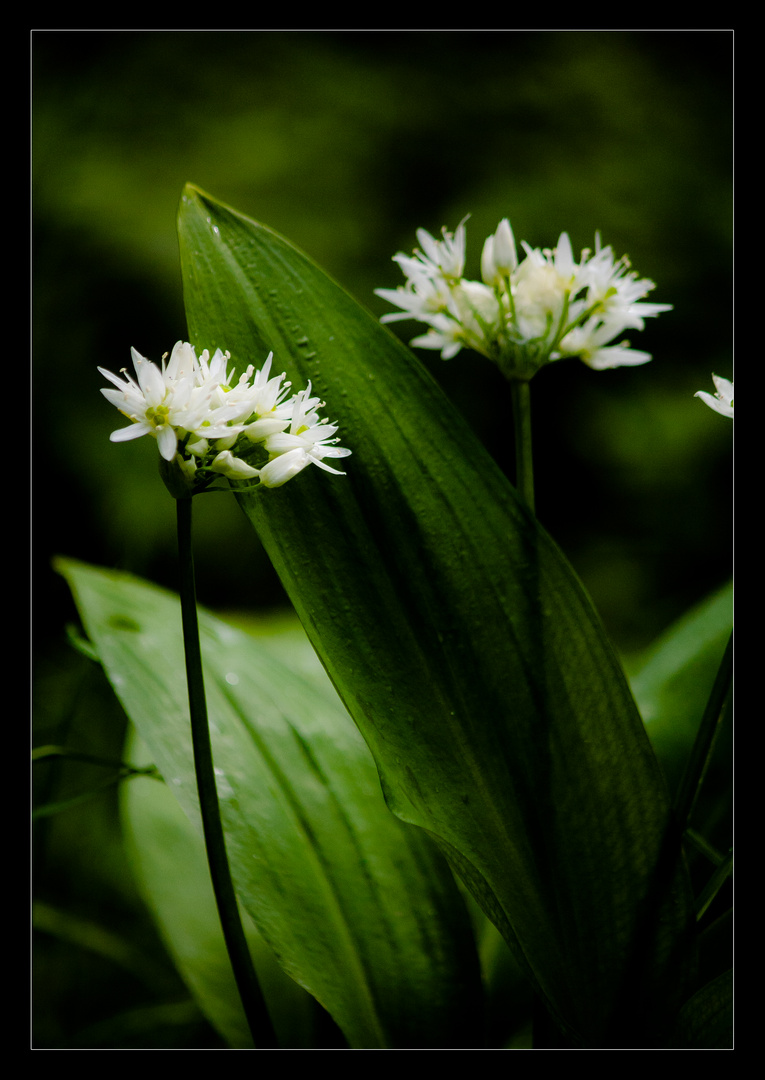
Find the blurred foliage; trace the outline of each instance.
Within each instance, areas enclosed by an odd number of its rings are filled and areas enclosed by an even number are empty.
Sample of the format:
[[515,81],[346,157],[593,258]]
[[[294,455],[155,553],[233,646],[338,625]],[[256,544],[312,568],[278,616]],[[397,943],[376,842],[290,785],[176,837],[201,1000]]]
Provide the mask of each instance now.
[[[34,494],[35,744],[50,742],[73,715],[77,676],[62,634],[73,609],[65,588],[49,568],[54,553],[130,570],[175,588],[175,511],[157,476],[157,449],[144,440],[118,446],[108,442],[116,416],[101,396],[97,364],[117,371],[130,362],[130,345],[155,361],[185,333],[175,221],[182,186],[190,181],[290,238],[377,315],[387,309],[372,289],[401,282],[392,254],[415,246],[415,228],[453,228],[468,212],[468,273],[477,277],[482,240],[507,215],[519,240],[550,247],[566,229],[576,250],[593,244],[594,230],[658,285],[652,299],[675,305],[635,339],[655,357],[649,366],[596,373],[576,361],[547,368],[534,380],[533,409],[539,517],[578,569],[622,652],[642,650],[673,620],[730,577],[732,427],[692,397],[696,389],[711,389],[711,372],[732,378],[732,33],[725,31],[296,31],[35,31],[32,36],[33,372],[35,465],[46,481]],[[39,826],[45,836],[36,878],[41,902],[124,930],[129,940],[162,952],[125,876],[113,791]],[[213,607],[245,610],[283,606],[282,589],[233,498],[199,499],[196,528],[200,600]],[[82,962],[81,947],[46,934],[37,983],[42,1046],[69,1046],[108,1004],[90,975],[70,981]],[[512,476],[513,428],[501,377],[482,359],[464,353],[447,363],[425,352],[422,359]],[[80,708],[71,736],[82,750],[106,741],[117,758],[124,733],[119,711],[105,701]],[[115,977],[114,1011],[147,1005],[141,988]],[[70,787],[87,782],[80,766],[58,763],[38,767]],[[414,324],[397,323],[405,341],[416,333]]]
[[[415,227],[453,227],[469,211],[469,257],[476,276],[483,237],[507,214],[519,238],[550,246],[566,228],[576,248],[592,245],[594,229],[659,285],[653,298],[676,305],[639,337],[655,358],[649,368],[596,373],[574,362],[543,371],[533,386],[540,517],[583,573],[617,638],[640,644],[728,575],[730,426],[709,415],[692,393],[710,387],[712,371],[731,376],[731,37],[725,32],[314,32],[75,32],[33,34],[33,129],[35,453],[46,462],[46,498],[37,511],[42,558],[57,552],[122,566],[163,581],[173,572],[173,510],[156,479],[154,446],[108,444],[115,417],[101,397],[96,363],[117,370],[128,363],[131,344],[156,361],[185,331],[174,221],[182,186],[188,179],[292,239],[377,314],[387,309],[372,289],[401,280],[390,256],[415,245]],[[254,604],[281,596],[232,500],[218,500],[201,526],[199,557],[211,602]],[[484,360],[465,354],[446,364],[428,352],[422,356],[500,459],[512,470],[512,434],[500,377]],[[228,534],[225,560],[218,554],[221,522]],[[415,336],[415,325],[399,324],[402,336]]]

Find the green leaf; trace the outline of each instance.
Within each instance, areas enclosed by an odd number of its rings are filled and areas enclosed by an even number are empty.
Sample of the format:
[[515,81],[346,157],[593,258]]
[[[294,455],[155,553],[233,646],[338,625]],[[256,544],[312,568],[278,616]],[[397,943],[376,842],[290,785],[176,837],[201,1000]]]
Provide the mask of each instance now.
[[[733,621],[733,585],[728,583],[669,627],[632,666],[630,682],[650,739],[663,766],[672,791],[677,786],[692,745],[732,629]],[[730,762],[728,749],[724,766],[728,783]]]
[[[121,807],[127,845],[133,871],[177,967],[203,1012],[233,1049],[252,1049],[252,1040],[225,945],[215,901],[203,841],[166,784],[143,782],[123,785]],[[251,954],[282,1046],[291,1049],[311,1049],[312,999],[278,967],[272,952],[243,910],[241,914]],[[132,731],[127,752],[132,760],[151,761],[150,752]],[[172,853],[172,864],[168,866],[168,853]]]
[[397,815],[434,835],[572,1038],[596,1046],[628,1015],[637,1027],[658,1023],[683,1000],[691,962],[686,936],[693,914],[685,870],[680,867],[638,936],[639,913],[650,891],[669,814],[665,785],[620,666],[586,594],[562,553],[528,512],[467,425],[408,349],[287,240],[188,185],[181,200],[179,231],[189,339],[200,348],[229,350],[239,371],[275,352],[274,371],[285,370],[297,389],[310,380],[352,455],[344,479],[308,469],[281,488],[240,493],[239,502],[257,530],[324,665],[375,757],[387,801]]
[[725,1050],[733,1048],[733,979],[732,970],[728,970],[701,988],[683,1007],[679,1015],[675,1036],[676,1046],[668,1048]]
[[[475,1046],[480,984],[475,944],[464,904],[450,872],[434,845],[424,834],[401,824],[384,807],[372,758],[321,669],[309,677],[283,663],[274,651],[238,630],[201,611],[200,629],[213,750],[228,852],[238,897],[287,974],[316,997],[335,1019],[353,1048]],[[132,578],[61,559],[56,564],[73,591],[88,637],[92,640],[109,679],[170,789],[201,833],[194,771],[178,598]],[[167,852],[166,873],[174,873],[175,855]]]

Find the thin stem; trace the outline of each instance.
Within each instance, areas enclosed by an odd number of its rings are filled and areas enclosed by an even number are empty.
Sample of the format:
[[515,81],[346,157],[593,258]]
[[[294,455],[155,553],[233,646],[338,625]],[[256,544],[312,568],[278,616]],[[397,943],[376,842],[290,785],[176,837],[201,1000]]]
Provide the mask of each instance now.
[[701,835],[691,828],[687,828],[684,834],[685,840],[707,859],[717,868],[725,861],[725,856],[718,851]]
[[513,409],[516,455],[516,486],[521,498],[534,514],[535,509],[531,425],[530,386],[529,381],[510,378],[510,383]]
[[46,744],[33,749],[31,756],[33,762],[46,760],[52,758],[62,758],[120,771],[121,776],[117,779],[136,775],[160,776],[155,766],[137,767],[124,762],[106,759],[80,751],[71,750],[64,746],[50,745]]
[[732,872],[733,866],[733,855],[730,851],[724,861],[717,867],[709,881],[700,894],[696,901],[696,917],[699,922]]
[[201,813],[210,872],[225,941],[246,1016],[257,1049],[278,1049],[277,1040],[256,975],[244,933],[228,862],[216,786],[205,696],[197,615],[195,579],[191,535],[191,514],[192,498],[176,499],[180,577],[180,590],[193,749]]

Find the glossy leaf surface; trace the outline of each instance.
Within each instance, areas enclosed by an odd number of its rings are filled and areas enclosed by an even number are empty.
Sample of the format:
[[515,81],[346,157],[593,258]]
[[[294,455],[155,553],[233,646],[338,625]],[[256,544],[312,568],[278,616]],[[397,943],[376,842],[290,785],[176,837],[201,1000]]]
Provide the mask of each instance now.
[[[665,770],[672,792],[677,787],[697,731],[733,626],[733,584],[728,583],[669,627],[635,663],[630,682],[650,739]],[[724,788],[729,788],[731,757],[731,733],[727,726],[717,750],[724,777]]]
[[[339,1024],[353,1048],[474,1046],[481,994],[475,946],[465,907],[448,867],[428,837],[396,820],[383,803],[372,758],[321,669],[308,677],[246,634],[201,611],[200,628],[214,760],[229,857],[238,897],[285,971],[319,1000]],[[192,751],[178,598],[136,579],[61,559],[58,565],[72,588],[83,623],[110,681],[170,789],[201,833]],[[174,873],[174,853],[167,851],[166,873]]]
[[[203,841],[167,785],[148,780],[124,784],[121,793],[121,814],[125,828],[125,840],[134,874],[174,962],[207,1017],[233,1049],[252,1049],[253,1043],[228,957],[218,915]],[[312,999],[278,967],[273,955],[244,911],[242,916],[248,943],[282,1048],[311,1049]],[[151,754],[133,730],[126,745],[126,759],[135,764],[151,761]],[[172,866],[167,864],[171,852]]]
[[181,202],[179,229],[189,339],[199,348],[229,350],[239,370],[275,351],[274,371],[285,370],[297,390],[310,380],[352,454],[344,478],[309,469],[280,489],[245,492],[238,496],[280,575],[315,648],[374,755],[387,801],[399,817],[427,829],[437,838],[571,1037],[590,1044],[607,1037],[613,1010],[631,1013],[640,1029],[680,1002],[690,963],[682,940],[692,911],[683,869],[677,871],[635,946],[639,914],[652,880],[669,813],[666,788],[623,674],[587,595],[561,552],[527,511],[464,421],[409,350],[290,242],[189,186]]

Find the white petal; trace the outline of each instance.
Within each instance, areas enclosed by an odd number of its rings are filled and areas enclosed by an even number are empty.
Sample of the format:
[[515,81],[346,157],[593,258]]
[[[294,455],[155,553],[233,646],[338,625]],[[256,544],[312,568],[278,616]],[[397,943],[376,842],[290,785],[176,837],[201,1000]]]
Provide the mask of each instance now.
[[243,430],[250,440],[255,441],[261,440],[280,432],[284,431],[289,425],[289,421],[272,418],[266,418],[255,421],[251,424],[247,425]]
[[123,389],[122,391],[114,390],[107,388],[101,388],[102,395],[111,403],[127,415],[145,411],[145,401],[141,395],[132,395]]
[[132,424],[128,427],[116,430],[110,434],[110,441],[115,442],[120,442],[132,440],[144,435],[152,432],[152,428],[147,424],[139,422]]
[[517,256],[514,236],[508,219],[504,218],[500,223],[495,234],[494,245],[494,254],[496,265],[505,273],[509,273],[517,267]]
[[439,265],[440,254],[439,253],[439,242],[434,239],[426,230],[419,228],[416,232],[417,239],[426,256],[435,264]]
[[729,418],[733,418],[734,412],[733,405],[719,399],[705,392],[699,391],[694,396],[699,398],[711,408],[715,411],[724,416]]
[[260,482],[267,487],[277,487],[282,485],[302,471],[312,460],[304,450],[298,448],[274,458],[265,465],[260,471]]
[[347,475],[347,474],[339,470],[333,468],[326,464],[321,460],[317,458],[313,458],[313,461],[317,466],[325,471],[338,475]]
[[131,355],[136,373],[138,370],[138,368],[142,362],[148,363],[149,361],[139,353],[135,348],[131,346]]
[[174,380],[190,377],[198,366],[194,347],[187,342],[179,341],[174,346],[166,370],[167,376]]
[[488,285],[493,285],[499,283],[500,275],[495,259],[494,252],[494,246],[495,237],[492,235],[485,240],[481,258],[481,275],[484,282]]
[[125,381],[106,369],[98,367],[98,371],[105,377],[121,390],[124,390],[130,385]]
[[163,402],[167,388],[162,373],[153,363],[139,358],[136,362],[136,369],[139,385],[144,394],[148,405],[157,405]]
[[575,265],[572,248],[568,234],[564,232],[559,237],[555,258],[555,268],[562,276],[567,277],[572,276],[575,270]]
[[306,449],[304,440],[299,436],[292,435],[287,432],[277,432],[265,438],[265,446],[269,454],[280,455],[296,451],[305,452]]
[[168,425],[157,429],[157,438],[159,450],[162,457],[168,461],[172,461],[175,456],[177,448],[177,437],[175,429]]
[[327,457],[340,458],[350,456],[353,452],[346,448],[330,446],[321,446],[319,447],[315,447],[312,453],[312,456],[316,457],[317,453],[322,458]]
[[590,357],[583,357],[585,363],[594,370],[604,370],[622,366],[637,366],[649,362],[652,358],[651,354],[618,346],[597,349]]
[[718,395],[725,402],[732,403],[734,392],[734,383],[713,374],[712,378]]

